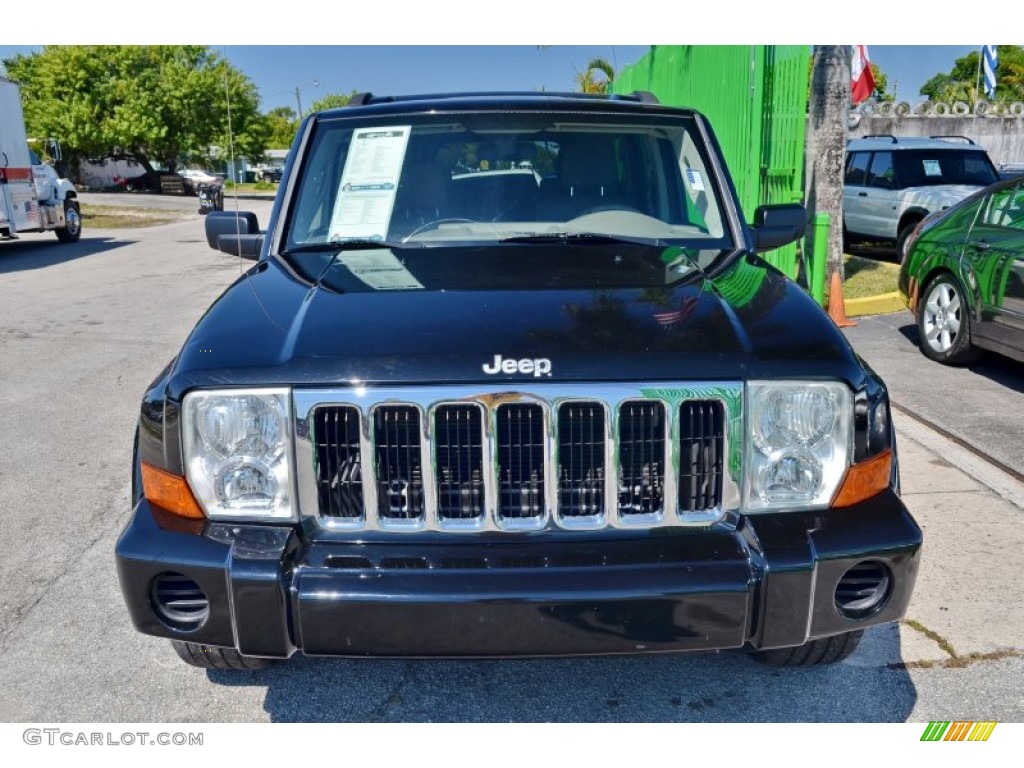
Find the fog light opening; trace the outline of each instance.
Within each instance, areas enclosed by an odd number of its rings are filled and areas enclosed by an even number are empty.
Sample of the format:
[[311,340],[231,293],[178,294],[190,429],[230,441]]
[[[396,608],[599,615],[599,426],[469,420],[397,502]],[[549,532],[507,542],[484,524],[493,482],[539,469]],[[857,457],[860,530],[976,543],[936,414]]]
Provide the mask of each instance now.
[[179,573],[163,573],[153,579],[150,590],[150,596],[154,611],[160,620],[169,627],[181,631],[191,631],[200,628],[209,616],[209,600],[202,588],[193,580]]
[[892,579],[890,571],[884,564],[874,561],[862,561],[849,568],[840,579],[835,590],[835,605],[838,612],[844,617],[854,620],[862,620],[880,611],[888,601],[892,590]]

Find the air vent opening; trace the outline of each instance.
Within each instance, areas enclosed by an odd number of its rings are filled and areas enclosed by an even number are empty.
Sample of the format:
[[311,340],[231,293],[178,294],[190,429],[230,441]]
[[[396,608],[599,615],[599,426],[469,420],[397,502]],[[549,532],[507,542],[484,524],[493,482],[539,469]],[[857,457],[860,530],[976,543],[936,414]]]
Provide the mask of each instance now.
[[382,520],[415,520],[424,518],[424,497],[422,471],[420,412],[415,406],[383,406],[374,410],[374,435],[378,505],[378,514]]
[[890,597],[892,581],[889,569],[884,564],[874,561],[862,561],[848,569],[840,579],[835,590],[835,604],[839,613],[847,618],[855,620],[863,619],[873,615],[882,609]]
[[151,600],[155,613],[165,625],[180,631],[191,631],[199,628],[208,618],[210,609],[208,597],[199,585],[193,580],[179,573],[163,573],[153,579],[150,590]]
[[724,473],[725,411],[723,402],[715,400],[693,400],[682,403],[679,413],[679,461],[678,508],[681,513],[710,511],[719,508],[722,502]]
[[315,450],[319,507],[322,514],[330,518],[352,521],[362,520],[364,516],[364,502],[362,482],[360,440],[360,414],[356,408],[349,406],[320,407],[314,413],[312,430]]
[[442,520],[476,520],[482,518],[485,504],[483,465],[482,409],[475,405],[441,405],[436,411],[434,417],[434,434],[438,505],[438,514]]
[[566,518],[598,518],[604,514],[605,504],[605,408],[598,402],[569,402],[561,405],[558,410],[558,474],[559,514]]
[[545,432],[543,407],[535,404],[511,404],[499,406],[496,417],[498,484],[498,512],[502,518],[510,520],[526,520],[542,518],[545,514]]
[[642,401],[629,401],[620,406],[618,429],[619,441],[619,514],[624,517],[639,515],[653,515],[662,512],[664,504],[666,418],[664,405],[658,402]]

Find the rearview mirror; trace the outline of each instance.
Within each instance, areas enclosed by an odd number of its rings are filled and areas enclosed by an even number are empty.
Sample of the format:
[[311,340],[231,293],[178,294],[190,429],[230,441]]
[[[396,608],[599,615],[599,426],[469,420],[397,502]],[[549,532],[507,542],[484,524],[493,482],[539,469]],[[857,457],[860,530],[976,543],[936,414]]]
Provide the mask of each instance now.
[[806,229],[807,215],[805,207],[800,204],[792,203],[760,206],[756,209],[754,219],[755,250],[759,252],[774,249],[794,242],[803,237]]
[[212,211],[207,214],[205,222],[205,231],[208,244],[213,249],[243,258],[258,259],[262,249],[264,237],[259,230],[258,219],[253,212]]

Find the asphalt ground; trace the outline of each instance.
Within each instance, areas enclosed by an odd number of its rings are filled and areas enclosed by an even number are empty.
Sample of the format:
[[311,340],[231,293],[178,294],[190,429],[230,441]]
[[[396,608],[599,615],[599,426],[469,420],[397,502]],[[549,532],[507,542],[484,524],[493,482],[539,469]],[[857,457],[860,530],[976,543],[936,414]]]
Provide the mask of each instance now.
[[994,353],[987,353],[967,367],[944,366],[924,357],[918,346],[918,332],[912,313],[906,311],[857,319],[857,326],[846,329],[846,335],[858,353],[884,380],[895,403],[914,412],[1018,472],[1024,472],[1024,364]]
[[[394,661],[297,658],[261,672],[206,672],[180,663],[167,642],[135,633],[120,597],[112,551],[128,516],[130,452],[139,399],[206,307],[247,265],[207,248],[199,215],[188,215],[182,222],[143,230],[108,230],[62,246],[50,235],[27,236],[19,242],[0,244],[0,431],[8,448],[0,452],[0,539],[6,547],[0,560],[0,720],[9,721],[608,721],[859,721],[1024,720],[1024,613],[1018,587],[1024,526],[1019,526],[1024,487],[927,428],[896,415],[906,502],[925,531],[925,552],[908,622],[870,630],[857,654],[841,664],[819,669],[779,670],[760,666],[740,652],[609,659],[506,661]],[[250,204],[265,221],[269,203]]]

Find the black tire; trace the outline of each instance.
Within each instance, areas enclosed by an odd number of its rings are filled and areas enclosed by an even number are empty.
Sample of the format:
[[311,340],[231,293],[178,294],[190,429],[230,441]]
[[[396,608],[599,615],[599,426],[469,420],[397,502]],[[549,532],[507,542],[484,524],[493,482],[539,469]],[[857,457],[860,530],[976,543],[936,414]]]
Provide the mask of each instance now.
[[273,666],[277,660],[272,659],[244,656],[234,649],[182,641],[171,640],[172,645],[181,659],[191,666],[207,669],[236,670],[256,670],[263,669]]
[[775,667],[804,667],[836,663],[845,659],[855,652],[863,635],[863,629],[834,636],[813,640],[800,646],[755,652],[753,656],[760,663]]
[[78,241],[81,235],[82,227],[80,208],[76,200],[66,200],[64,204],[66,225],[65,227],[56,229],[55,232],[60,242],[65,243],[72,243]]
[[981,352],[972,346],[970,329],[971,315],[965,292],[961,284],[951,273],[941,273],[930,280],[920,295],[917,310],[917,323],[919,335],[919,347],[926,357],[946,365],[963,365],[976,359]]
[[851,239],[848,231],[844,223],[842,233],[842,249],[844,254],[849,253],[851,243]]

